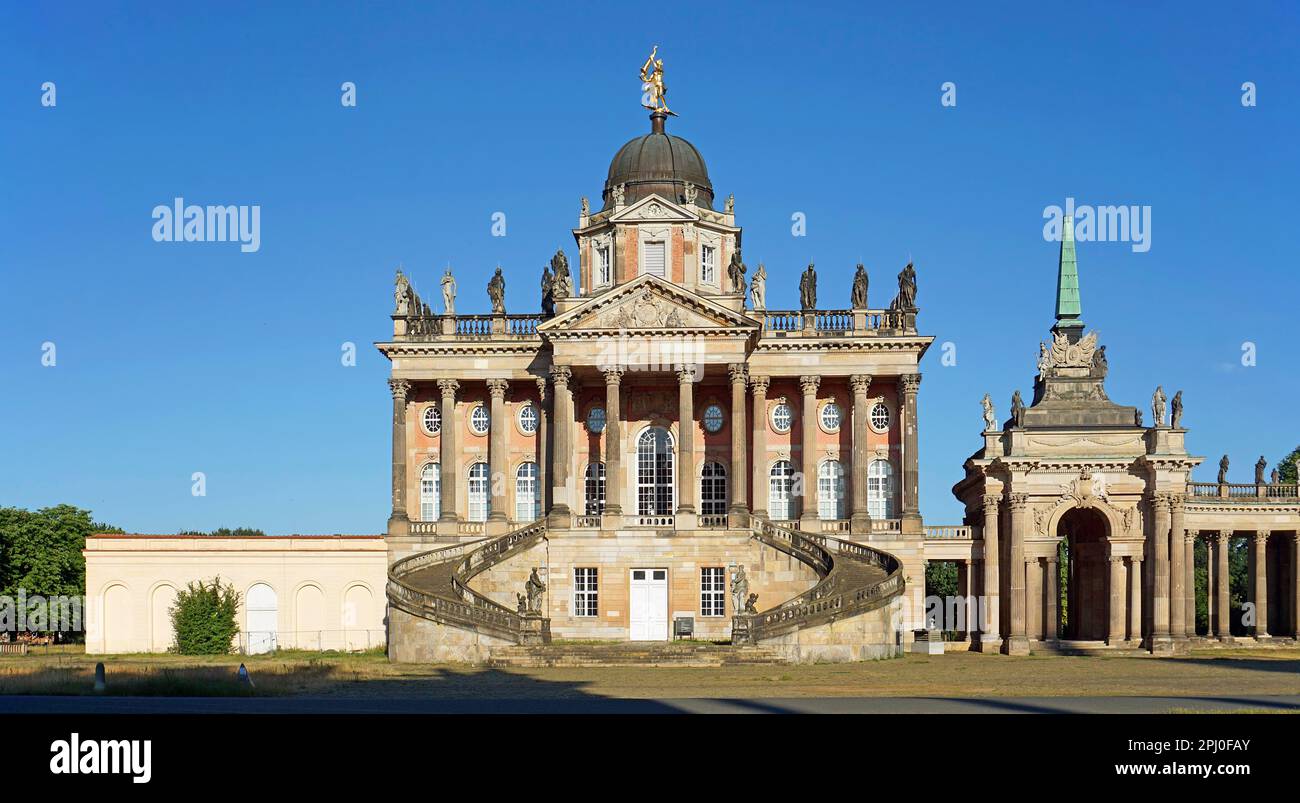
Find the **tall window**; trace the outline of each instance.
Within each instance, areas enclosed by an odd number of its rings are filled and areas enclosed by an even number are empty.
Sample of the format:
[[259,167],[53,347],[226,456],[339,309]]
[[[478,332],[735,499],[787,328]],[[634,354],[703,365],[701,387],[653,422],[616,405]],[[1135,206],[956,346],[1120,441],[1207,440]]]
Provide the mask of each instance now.
[[868,467],[868,509],[870,516],[874,519],[889,519],[894,517],[894,481],[892,465],[888,461],[882,460],[873,460]]
[[705,284],[716,284],[716,249],[712,246],[704,245],[701,249],[701,282]]
[[770,472],[769,495],[769,516],[775,520],[789,520],[793,518],[792,509],[792,495],[793,472],[791,462],[784,460],[780,460],[773,465]]
[[432,463],[424,466],[421,472],[419,497],[420,511],[420,520],[425,522],[436,521],[440,515],[440,464]]
[[598,616],[598,577],[596,568],[574,567],[573,604],[574,616],[587,617],[593,617]]
[[643,432],[638,440],[638,515],[670,515],[673,510],[673,467],[672,440],[667,430],[655,426]]
[[597,249],[597,286],[603,287],[612,284],[612,263],[610,246],[604,246]]
[[598,515],[604,513],[606,501],[606,469],[604,463],[595,462],[588,464],[586,469],[584,485],[585,511],[585,515]]
[[540,488],[537,481],[538,475],[537,463],[529,461],[521,464],[517,469],[515,491],[516,508],[515,517],[518,522],[529,522],[540,518]]
[[666,276],[665,242],[661,241],[644,243],[643,253],[645,262],[641,273],[647,273],[662,277]]
[[700,613],[702,617],[718,617],[725,616],[725,569],[721,567],[701,567],[701,596]]
[[490,508],[489,499],[489,468],[487,462],[477,462],[471,466],[468,478],[468,520],[474,522],[481,522],[486,521]]
[[845,518],[845,488],[843,468],[841,463],[837,460],[827,459],[820,464],[818,474],[818,496],[819,518],[823,520],[836,520]]
[[711,461],[705,463],[702,468],[701,481],[701,515],[718,515],[726,513],[727,501],[727,480],[725,467],[717,462]]

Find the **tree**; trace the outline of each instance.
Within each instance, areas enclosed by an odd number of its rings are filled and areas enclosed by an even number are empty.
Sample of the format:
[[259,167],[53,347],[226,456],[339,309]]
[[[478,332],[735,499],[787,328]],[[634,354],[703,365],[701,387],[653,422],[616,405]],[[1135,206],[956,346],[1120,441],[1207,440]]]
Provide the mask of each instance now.
[[1297,482],[1297,475],[1296,462],[1300,457],[1300,445],[1276,463],[1279,473],[1279,477],[1281,482],[1285,484],[1292,484]]
[[83,551],[87,535],[98,532],[122,533],[120,529],[92,521],[90,512],[70,505],[58,505],[33,512],[19,508],[0,508],[0,593],[15,597],[21,588],[29,596],[76,596],[85,594],[85,565]]
[[189,583],[185,589],[179,592],[170,612],[175,636],[175,652],[186,655],[216,655],[229,653],[238,630],[237,613],[241,596],[230,583],[223,585],[218,575],[209,584],[201,580]]
[[222,527],[209,532],[197,531],[181,531],[177,535],[192,536],[231,537],[260,536],[266,536],[265,532],[259,529],[243,527],[232,528]]
[[956,597],[958,592],[957,563],[949,561],[930,561],[926,563],[925,574],[925,587],[927,596],[937,596],[941,598]]

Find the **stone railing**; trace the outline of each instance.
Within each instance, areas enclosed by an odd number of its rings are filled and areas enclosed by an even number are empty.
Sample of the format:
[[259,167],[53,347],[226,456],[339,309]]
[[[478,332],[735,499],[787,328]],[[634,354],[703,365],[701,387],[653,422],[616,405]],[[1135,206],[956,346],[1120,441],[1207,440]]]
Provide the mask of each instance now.
[[832,334],[848,334],[876,332],[903,328],[906,317],[893,310],[843,309],[839,310],[768,310],[751,313],[762,319],[764,332],[804,332]]
[[[483,314],[441,315],[420,313],[415,315],[393,315],[395,321],[404,323],[404,335],[397,335],[398,339],[413,340],[431,340],[445,337],[474,340],[498,338],[538,339],[537,327],[545,318],[540,314]],[[396,331],[403,331],[400,325]]]
[[701,514],[698,518],[698,527],[705,529],[713,529],[726,528],[728,524],[728,516],[725,514]]
[[836,519],[832,520],[820,520],[820,531],[824,533],[847,533],[851,531],[851,522],[847,519]]
[[[471,579],[491,567],[524,551],[546,537],[545,521],[537,521],[491,540],[464,543],[418,554],[393,563],[388,572],[387,595],[391,604],[415,615],[463,628],[484,631],[501,638],[519,643],[549,641],[549,621],[536,616],[524,616],[471,589],[468,584]],[[416,587],[411,580],[414,573],[449,565],[451,570],[437,576],[436,582],[446,583],[431,589]]]
[[634,525],[640,527],[673,528],[675,520],[673,515],[637,515],[634,520]]
[[598,529],[601,525],[601,515],[579,515],[574,517],[573,527],[579,529]]
[[1300,498],[1300,488],[1295,484],[1271,484],[1267,483],[1255,484],[1227,483],[1187,483],[1187,495],[1199,500],[1220,499],[1242,500],[1249,499],[1279,499],[1292,500]]
[[871,532],[901,533],[902,525],[901,519],[879,519],[873,518],[871,521]]
[[[894,556],[871,547],[819,534],[807,534],[763,520],[751,519],[751,530],[757,540],[793,557],[813,569],[821,579],[811,589],[769,610],[754,614],[738,615],[733,618],[733,643],[759,643],[764,639],[858,615],[879,608],[903,592],[905,586],[901,564]],[[877,579],[880,571],[885,574],[884,579]],[[879,571],[863,571],[864,567]]]
[[935,540],[974,540],[974,527],[962,525],[947,525],[945,526],[925,526],[925,538]]

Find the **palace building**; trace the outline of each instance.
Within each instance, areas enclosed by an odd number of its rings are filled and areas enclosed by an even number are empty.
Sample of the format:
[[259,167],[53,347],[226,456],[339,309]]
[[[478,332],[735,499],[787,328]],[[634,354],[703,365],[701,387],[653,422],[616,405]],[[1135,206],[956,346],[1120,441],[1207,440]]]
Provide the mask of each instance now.
[[[767,309],[767,270],[742,259],[742,231],[731,196],[720,202],[700,149],[666,130],[670,113],[658,95],[646,131],[614,151],[597,208],[583,198],[569,250],[558,249],[521,313],[499,270],[488,285],[489,314],[457,312],[457,282],[450,268],[441,279],[440,298],[424,299],[398,271],[389,338],[375,345],[392,363],[391,513],[383,536],[348,538],[196,539],[104,535],[86,545],[90,652],[164,649],[168,601],[186,581],[232,572],[245,596],[240,647],[252,651],[290,645],[350,649],[382,642],[396,661],[524,661],[558,641],[663,642],[682,636],[724,643],[755,660],[856,660],[888,656],[954,630],[961,648],[1012,654],[1055,649],[1183,651],[1192,643],[1295,640],[1300,607],[1300,498],[1296,486],[1264,481],[1261,466],[1252,485],[1218,483],[1193,484],[1180,394],[1152,398],[1151,419],[1107,397],[1105,346],[1083,326],[1075,248],[1068,218],[1061,244],[1055,325],[1043,345],[1029,403],[1017,392],[1004,422],[985,396],[983,433],[954,491],[967,510],[962,524],[926,526],[918,493],[921,362],[933,339],[918,329],[916,272],[907,264],[881,304],[868,304],[868,277],[860,265],[848,299],[818,298],[816,268],[802,270],[800,309]],[[1228,555],[1245,537],[1250,558],[1250,621],[1231,630]],[[956,611],[926,609],[926,562],[955,561],[960,583]],[[1198,633],[1198,598],[1211,612]],[[1206,568],[1208,586],[1196,584],[1197,561]]]

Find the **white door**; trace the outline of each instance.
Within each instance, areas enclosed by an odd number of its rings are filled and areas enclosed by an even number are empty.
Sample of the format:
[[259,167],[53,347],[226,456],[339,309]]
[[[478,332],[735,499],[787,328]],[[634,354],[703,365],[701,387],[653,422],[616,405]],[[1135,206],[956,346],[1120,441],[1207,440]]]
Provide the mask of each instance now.
[[273,651],[277,647],[278,621],[278,602],[276,592],[268,585],[259,583],[251,587],[246,594],[245,601],[247,621],[246,634],[246,651],[250,654],[259,654]]
[[631,569],[630,592],[630,641],[663,641],[668,639],[668,586],[666,569],[647,569]]

